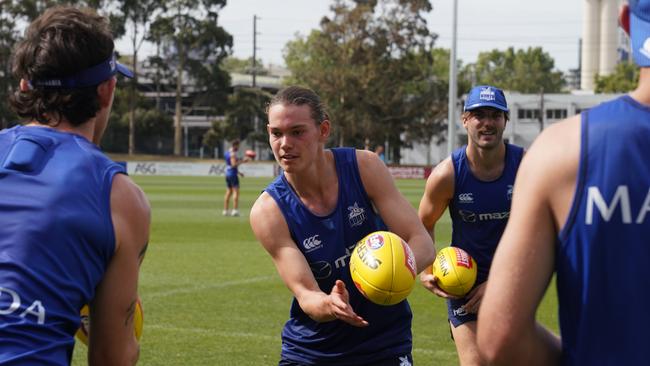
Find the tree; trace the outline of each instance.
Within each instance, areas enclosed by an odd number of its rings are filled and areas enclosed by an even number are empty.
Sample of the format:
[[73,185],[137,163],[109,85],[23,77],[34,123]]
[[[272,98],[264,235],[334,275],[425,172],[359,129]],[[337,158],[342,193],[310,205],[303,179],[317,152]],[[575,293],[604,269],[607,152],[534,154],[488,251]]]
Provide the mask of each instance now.
[[[232,73],[248,74],[252,74],[253,64],[253,58],[251,57],[247,59],[240,59],[232,56],[224,59],[222,66],[223,70]],[[256,67],[257,75],[268,75],[268,70],[267,70],[259,65],[263,65],[263,64],[261,59],[256,59]]]
[[626,93],[636,88],[639,77],[639,68],[632,62],[620,62],[616,67],[612,74],[603,76],[596,75],[595,80],[596,87],[595,90],[596,93]]
[[252,139],[253,143],[262,142],[266,141],[266,133],[257,122],[265,119],[265,107],[269,102],[272,96],[267,92],[254,88],[241,88],[236,90],[228,99],[228,104],[224,119],[214,121],[210,130],[205,133],[203,139],[204,145],[213,148],[219,146],[220,142],[224,140],[231,140],[236,138],[243,140],[248,138]]
[[389,140],[395,162],[399,160],[399,149],[413,141],[428,141],[431,135],[436,133],[443,120],[439,118],[439,110],[444,108],[440,102],[445,100],[444,82],[434,74],[432,49],[436,36],[429,32],[422,14],[432,9],[428,0],[398,0],[352,1],[336,0],[332,6],[333,17],[321,19],[321,30],[315,30],[306,38],[299,38],[289,43],[285,50],[285,60],[293,75],[289,82],[306,85],[316,90],[328,106],[337,144],[362,146],[368,138],[374,145]]
[[176,65],[176,95],[174,129],[174,155],[181,155],[182,136],[181,123],[183,113],[182,94],[186,74],[193,79],[195,88],[202,91],[202,102],[208,101],[212,103],[224,101],[227,95],[226,90],[229,85],[229,75],[220,68],[220,63],[229,54],[232,47],[232,36],[218,25],[218,13],[226,4],[226,0],[167,0],[167,10],[156,18],[151,27],[153,40],[164,45],[164,58],[171,64]]
[[[0,129],[8,127],[10,123],[15,121],[17,117],[10,108],[8,103],[9,97],[14,91],[18,81],[14,79],[11,73],[10,54],[14,47],[21,37],[19,29],[36,18],[46,9],[54,5],[67,4],[89,7],[96,9],[102,9],[109,0],[90,0],[86,1],[80,0],[62,0],[0,0]],[[104,14],[110,17],[110,14]],[[117,29],[119,32],[119,25]]]
[[143,43],[147,38],[150,26],[152,21],[156,15],[164,10],[164,2],[157,0],[117,0],[118,7],[121,11],[120,18],[120,24],[125,24],[129,30],[127,34],[132,47],[132,70],[135,76],[130,80],[129,109],[128,113],[129,127],[128,153],[132,155],[135,151],[135,134],[137,93],[138,77],[138,52]]
[[542,89],[548,93],[556,93],[561,91],[565,83],[561,72],[554,69],[554,61],[550,55],[543,51],[541,47],[530,47],[526,50],[520,49],[516,51],[511,47],[504,51],[496,50],[479,53],[477,63],[469,65],[465,73],[470,75],[476,85],[484,84],[493,85],[506,90],[517,91],[523,93],[537,93]]

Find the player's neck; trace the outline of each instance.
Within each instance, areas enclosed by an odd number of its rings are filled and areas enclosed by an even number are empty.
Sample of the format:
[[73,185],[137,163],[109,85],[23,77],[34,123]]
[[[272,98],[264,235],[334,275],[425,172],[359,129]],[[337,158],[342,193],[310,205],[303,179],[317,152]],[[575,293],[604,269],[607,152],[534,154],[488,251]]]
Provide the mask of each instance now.
[[502,141],[499,145],[491,149],[481,148],[471,144],[468,145],[466,151],[467,157],[472,173],[480,180],[490,181],[498,178],[502,174],[505,164],[505,157],[506,149],[505,145]]
[[73,125],[64,118],[62,118],[57,124],[47,125],[34,122],[27,124],[34,126],[40,126],[54,129],[55,130],[80,135],[87,139],[88,141],[93,142],[95,131],[95,120],[94,118],[82,124],[77,126]]
[[630,96],[637,101],[642,104],[650,106],[650,68],[645,67],[640,69],[640,74],[639,81],[638,85],[636,89],[630,93]]
[[284,173],[287,179],[294,191],[309,210],[318,215],[328,215],[336,206],[338,195],[338,177],[334,160],[333,155],[330,151],[323,150],[314,163],[299,172],[293,173]]

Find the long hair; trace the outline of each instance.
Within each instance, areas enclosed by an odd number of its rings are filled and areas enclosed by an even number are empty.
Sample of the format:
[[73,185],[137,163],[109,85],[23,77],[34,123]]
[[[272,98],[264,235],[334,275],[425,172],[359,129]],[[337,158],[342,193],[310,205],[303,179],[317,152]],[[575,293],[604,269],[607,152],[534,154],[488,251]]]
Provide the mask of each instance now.
[[[15,77],[26,81],[33,80],[44,80],[72,76],[80,71],[96,65],[108,59],[113,54],[114,44],[107,19],[90,10],[83,10],[67,6],[50,8],[30,24],[25,33],[25,37],[14,49],[12,70]],[[96,86],[72,89],[60,89],[32,87],[28,90],[17,90],[10,98],[11,106],[18,115],[47,125],[57,125],[63,116],[73,126],[81,125],[96,115],[100,108]]]

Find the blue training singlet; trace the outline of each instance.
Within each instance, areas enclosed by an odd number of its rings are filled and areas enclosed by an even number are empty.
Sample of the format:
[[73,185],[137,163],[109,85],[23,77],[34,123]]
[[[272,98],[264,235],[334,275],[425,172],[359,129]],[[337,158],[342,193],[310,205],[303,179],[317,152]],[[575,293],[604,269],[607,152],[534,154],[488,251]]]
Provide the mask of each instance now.
[[322,291],[329,294],[337,279],[343,280],[350,295],[350,303],[355,312],[369,322],[369,327],[358,328],[338,320],[317,323],[304,313],[294,297],[289,318],[282,332],[282,358],[305,364],[332,365],[351,365],[370,364],[377,361],[410,353],[412,345],[411,330],[412,314],[407,300],[393,306],[376,305],[363,297],[353,283],[348,266],[351,253],[357,242],[370,233],[379,230],[386,230],[386,226],[374,210],[362,183],[358,168],[355,148],[331,149],[334,155],[339,185],[339,194],[336,208],[327,216],[317,216],[305,207],[284,176],[280,175],[265,191],[273,197],[283,213],[293,239],[306,258]]
[[236,166],[232,166],[231,161],[231,157],[235,156],[235,160],[237,160],[236,152],[232,152],[229,150],[225,152],[224,157],[226,165],[225,174],[226,177],[237,177],[238,175],[238,167]]
[[477,179],[471,171],[466,154],[466,146],[456,149],[451,156],[455,174],[454,187],[454,195],[449,204],[449,211],[452,221],[452,245],[464,249],[477,261],[478,271],[476,285],[484,282],[487,278],[494,254],[509,217],[513,186],[516,174],[523,155],[523,148],[509,144],[505,144],[506,148],[504,169],[500,177],[495,180],[487,182]]
[[556,259],[557,282],[564,365],[643,365],[649,363],[647,352],[648,342],[647,333],[650,328],[650,264],[650,148],[650,107],[642,105],[627,95],[583,112],[581,124],[580,161],[574,200],[566,224],[560,233]]
[[0,364],[25,365],[70,365],[75,334],[80,322],[79,310],[94,297],[96,287],[102,278],[115,250],[115,238],[110,212],[110,194],[113,176],[117,173],[125,173],[124,168],[108,159],[96,146],[81,136],[44,127],[17,126],[0,132]]

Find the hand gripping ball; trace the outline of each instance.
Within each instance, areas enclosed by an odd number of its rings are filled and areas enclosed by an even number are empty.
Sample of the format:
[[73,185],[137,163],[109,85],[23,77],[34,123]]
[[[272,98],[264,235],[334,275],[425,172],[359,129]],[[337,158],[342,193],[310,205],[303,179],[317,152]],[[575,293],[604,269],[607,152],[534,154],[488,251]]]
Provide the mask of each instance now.
[[[88,341],[91,325],[89,313],[89,305],[84,305],[80,311],[81,324],[75,334],[76,338],[84,344],[88,346]],[[134,333],[137,340],[140,341],[142,335],[144,322],[144,316],[143,311],[142,304],[140,299],[138,299],[135,306],[134,317]]]
[[433,273],[435,276],[439,287],[449,294],[457,296],[463,296],[471,290],[476,280],[477,274],[477,265],[475,260],[464,250],[456,247],[447,247],[439,251],[433,264]]
[[414,256],[409,246],[396,234],[385,231],[378,231],[370,234],[358,242],[350,258],[350,269],[352,278],[358,290],[369,300],[380,305],[393,305],[402,301],[410,294],[415,282],[417,268]]

